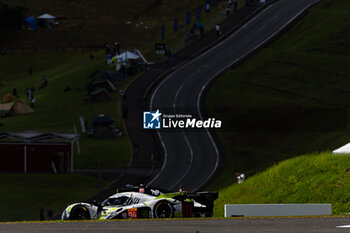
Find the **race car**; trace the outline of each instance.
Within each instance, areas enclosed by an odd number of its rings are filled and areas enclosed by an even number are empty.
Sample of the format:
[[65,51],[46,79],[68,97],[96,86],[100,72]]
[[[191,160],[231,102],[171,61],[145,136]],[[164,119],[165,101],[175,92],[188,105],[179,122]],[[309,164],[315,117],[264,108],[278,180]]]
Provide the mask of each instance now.
[[101,203],[95,202],[89,203],[85,202],[77,203],[68,206],[63,212],[61,218],[63,220],[85,220],[92,219],[97,220],[120,219],[156,218],[189,217],[209,217],[213,216],[213,203],[218,197],[218,192],[202,192],[190,193],[185,191],[172,193],[161,190],[148,187],[138,186],[129,186],[109,197]]

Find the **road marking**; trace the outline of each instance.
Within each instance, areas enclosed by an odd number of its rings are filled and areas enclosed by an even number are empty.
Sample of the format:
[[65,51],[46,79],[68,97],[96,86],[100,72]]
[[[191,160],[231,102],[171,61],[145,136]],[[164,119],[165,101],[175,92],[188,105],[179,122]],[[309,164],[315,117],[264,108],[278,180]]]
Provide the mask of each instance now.
[[[267,7],[257,15],[255,16],[251,19],[245,24],[232,34],[226,39],[220,42],[216,45],[197,57],[184,65],[180,67],[172,73],[162,80],[162,81],[157,87],[153,93],[151,99],[150,104],[151,112],[153,109],[153,104],[155,96],[161,86],[169,79],[177,73],[196,61],[202,57],[210,52],[215,50],[218,46],[220,46],[230,38],[234,37],[237,34],[242,30],[250,23],[255,20],[258,16],[269,9],[273,5],[271,5]],[[160,131],[157,131],[157,134],[161,142],[162,146],[164,150],[164,159],[163,164],[160,171],[148,184],[148,185],[152,184],[155,180],[157,180],[164,171],[168,159],[168,155],[166,147],[164,141],[161,136]],[[218,151],[218,150],[215,144],[215,150]],[[218,161],[216,165],[215,167],[217,167],[218,163]]]
[[[233,37],[246,27],[247,25],[253,21],[261,14],[262,14],[270,8],[273,6],[271,5],[267,7],[257,15],[255,16],[242,26],[235,32],[232,34],[226,39],[220,42],[216,45],[205,52],[179,68],[162,80],[162,81],[157,87],[153,93],[151,99],[150,104],[151,112],[153,109],[153,104],[155,96],[161,86],[169,79],[177,73],[196,61],[205,55],[212,51],[213,51],[227,41],[228,39]],[[158,131],[157,130],[157,134],[161,142],[162,146],[164,150],[164,159],[163,164],[160,171],[148,184],[149,185],[159,178],[160,176],[164,171],[168,159],[168,155],[164,141],[161,136],[160,132]],[[219,151],[218,150],[215,144],[215,150]],[[216,168],[218,164],[219,163],[217,163]]]
[[[201,119],[203,119],[202,115],[200,111],[200,100],[203,93],[203,92],[211,81],[211,80],[217,76],[222,72],[237,62],[241,59],[245,57],[250,53],[254,51],[264,44],[264,43],[272,38],[284,28],[288,25],[296,18],[307,9],[314,3],[321,1],[319,0],[314,0],[311,5],[310,3],[307,7],[305,7],[300,11],[285,24],[279,28],[279,30],[274,33],[269,37],[255,47],[238,58],[228,65],[226,66],[215,74],[210,78],[207,81],[202,88],[199,95],[197,99],[197,106]],[[211,141],[215,146],[214,145],[217,155],[217,160],[215,165],[215,169],[211,172],[210,176],[199,186],[196,188],[198,189],[203,185],[205,185],[214,174],[218,166],[219,161],[218,154],[218,150],[210,133],[208,129],[206,129],[207,132]],[[245,26],[251,22],[250,20]]]
[[[194,155],[193,150],[189,142],[188,138],[184,132],[183,130],[182,133],[185,139],[187,145],[190,151],[190,163],[189,163],[187,168],[185,172],[178,181],[173,184],[169,189],[171,190],[175,187],[186,177],[190,170],[193,163]],[[188,80],[187,78],[187,81],[183,83],[177,92],[173,101],[174,101],[173,107],[176,114],[176,104],[178,97],[179,94],[185,85],[186,84],[194,77],[194,74],[192,74]]]
[[343,225],[341,226],[336,226],[336,228],[350,228],[350,225]]
[[[168,76],[159,84],[155,90],[152,95],[150,105],[152,111],[153,107],[153,104],[155,96],[161,86],[169,79],[177,73],[201,58],[210,52],[214,51],[218,47],[225,43],[231,38],[237,35],[241,31],[263,14],[265,12],[273,6],[279,5],[277,1],[277,5],[273,4],[267,7],[258,14],[251,19],[245,24],[227,38],[194,59],[181,67]],[[293,17],[283,25],[274,33],[262,42],[226,66],[209,79],[207,81],[204,86],[203,86],[197,99],[197,108],[201,118],[203,119],[202,115],[200,111],[200,100],[203,93],[210,81],[222,72],[261,46],[265,43],[272,38],[284,28],[303,13],[307,9],[312,5],[320,1],[320,0],[313,1],[301,10]],[[162,146],[164,150],[164,161],[162,167],[160,171],[148,184],[149,185],[152,183],[163,173],[166,166],[168,154],[166,148],[164,141],[161,136],[160,132],[157,131],[158,136],[160,139]],[[218,149],[208,129],[206,129],[208,135],[215,149],[217,156],[217,158],[215,166],[209,177],[199,186],[195,189],[198,189],[206,183],[212,177],[216,170],[218,166],[219,162],[219,156]]]

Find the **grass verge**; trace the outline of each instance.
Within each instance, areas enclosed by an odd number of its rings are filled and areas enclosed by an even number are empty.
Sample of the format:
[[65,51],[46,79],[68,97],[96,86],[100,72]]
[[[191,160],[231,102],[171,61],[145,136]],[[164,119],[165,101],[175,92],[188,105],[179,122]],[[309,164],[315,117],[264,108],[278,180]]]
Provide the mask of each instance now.
[[256,204],[269,203],[332,203],[332,214],[347,214],[350,210],[349,198],[350,184],[350,157],[347,155],[334,155],[329,152],[325,152],[318,154],[308,154],[287,160],[275,165],[263,172],[249,178],[241,184],[234,184],[221,190],[219,198],[215,203],[214,212],[216,217],[223,217],[224,204],[241,204],[252,203]]

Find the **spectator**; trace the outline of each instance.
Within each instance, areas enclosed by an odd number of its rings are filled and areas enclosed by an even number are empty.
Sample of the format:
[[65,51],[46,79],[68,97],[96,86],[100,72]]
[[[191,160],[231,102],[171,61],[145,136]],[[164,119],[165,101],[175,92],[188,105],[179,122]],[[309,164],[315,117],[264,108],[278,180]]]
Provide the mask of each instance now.
[[116,51],[119,56],[120,53],[120,45],[116,40],[115,45]]
[[243,182],[245,178],[245,174],[241,172],[239,174],[238,172],[237,180],[238,184],[244,183]]
[[41,78],[43,79],[43,83],[39,86],[39,89],[46,87],[48,83],[48,80],[46,75],[45,75]]
[[20,97],[17,95],[17,89],[15,87],[12,92],[12,95],[16,97],[16,98]]
[[237,0],[235,0],[234,3],[234,12],[236,12],[238,8],[238,4]]
[[226,13],[228,16],[231,12],[231,6],[228,5],[226,9]]
[[32,93],[31,89],[27,88],[26,90],[27,96],[27,98],[30,102],[32,97]]
[[218,23],[215,27],[216,33],[216,35],[221,35],[220,25]]
[[208,1],[205,5],[205,9],[206,13],[209,13],[210,9],[210,4]]
[[42,77],[44,86],[47,86],[48,83],[47,76],[45,75]]
[[84,118],[84,126],[87,131],[88,129],[88,123],[87,119]]
[[34,108],[34,105],[35,99],[33,95],[33,93],[31,93],[31,97],[30,101],[31,105],[31,108]]

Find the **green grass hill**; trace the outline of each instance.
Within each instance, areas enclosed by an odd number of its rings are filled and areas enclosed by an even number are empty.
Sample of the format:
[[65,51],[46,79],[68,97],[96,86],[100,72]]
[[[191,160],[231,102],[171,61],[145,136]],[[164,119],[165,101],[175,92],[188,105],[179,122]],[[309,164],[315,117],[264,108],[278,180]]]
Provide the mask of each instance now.
[[[7,48],[7,54],[0,57],[0,98],[16,89],[20,99],[29,105],[26,95],[26,88],[35,87],[34,96],[36,100],[33,113],[9,117],[0,118],[0,131],[32,131],[73,133],[74,124],[80,133],[79,116],[85,117],[90,123],[100,113],[115,119],[115,126],[123,131],[124,136],[116,139],[97,140],[80,134],[80,153],[74,152],[74,169],[96,169],[98,165],[98,154],[101,153],[101,169],[110,169],[127,167],[130,161],[131,149],[127,135],[123,128],[119,110],[120,96],[118,90],[126,88],[135,77],[129,77],[127,81],[118,82],[117,91],[113,94],[115,101],[100,103],[89,102],[86,87],[89,82],[87,78],[96,69],[113,70],[114,66],[106,66],[104,46],[118,41],[121,45],[121,50],[126,49],[126,38],[128,44],[127,49],[140,49],[149,61],[153,61],[162,59],[154,55],[154,44],[160,41],[160,28],[163,23],[166,27],[165,40],[168,49],[175,51],[184,46],[184,27],[185,9],[191,13],[194,24],[196,7],[202,5],[202,14],[200,21],[205,27],[206,32],[218,22],[226,18],[225,10],[226,4],[221,4],[216,8],[212,8],[210,13],[204,13],[204,0],[185,1],[157,0],[144,1],[138,0],[129,1],[113,0],[94,1],[88,0],[63,1],[59,0],[48,1],[44,0],[23,1],[19,0],[0,0],[11,7],[23,7],[25,16],[37,16],[48,13],[61,17],[59,26],[51,29],[41,28],[34,32],[23,29],[0,28],[0,49]],[[71,174],[26,174],[0,173],[0,182],[2,186],[0,198],[7,201],[0,203],[0,221],[9,220],[38,219],[40,208],[52,208],[57,215],[67,204],[77,201],[83,201],[102,188],[97,186],[97,180],[91,176]],[[179,30],[174,34],[172,23],[176,16],[179,22]],[[39,89],[44,75],[48,77],[48,84],[45,88]],[[126,30],[125,20],[133,22]],[[22,209],[13,209],[20,201]],[[28,68],[33,67],[33,74],[29,75]],[[88,59],[93,52],[95,59]],[[71,90],[66,92],[64,90],[68,85]],[[240,0],[240,7],[245,0]],[[141,22],[149,28],[142,27]]]
[[318,154],[308,154],[287,160],[275,165],[263,172],[248,178],[241,184],[234,184],[219,191],[219,198],[215,203],[214,212],[216,217],[223,217],[224,204],[244,204],[248,203],[252,204],[273,203],[332,203],[332,214],[345,214],[350,212],[350,157],[347,155],[335,155],[328,152]]
[[226,160],[222,174],[210,188],[217,189],[230,185],[233,181],[234,173],[241,171],[250,176],[266,169],[282,160],[308,153],[332,150],[350,141],[348,130],[350,94],[350,9],[350,0],[324,0],[313,7],[307,15],[279,39],[261,50],[240,66],[233,68],[217,79],[210,88],[207,99],[208,115],[223,120],[223,129],[216,131],[226,151]]

